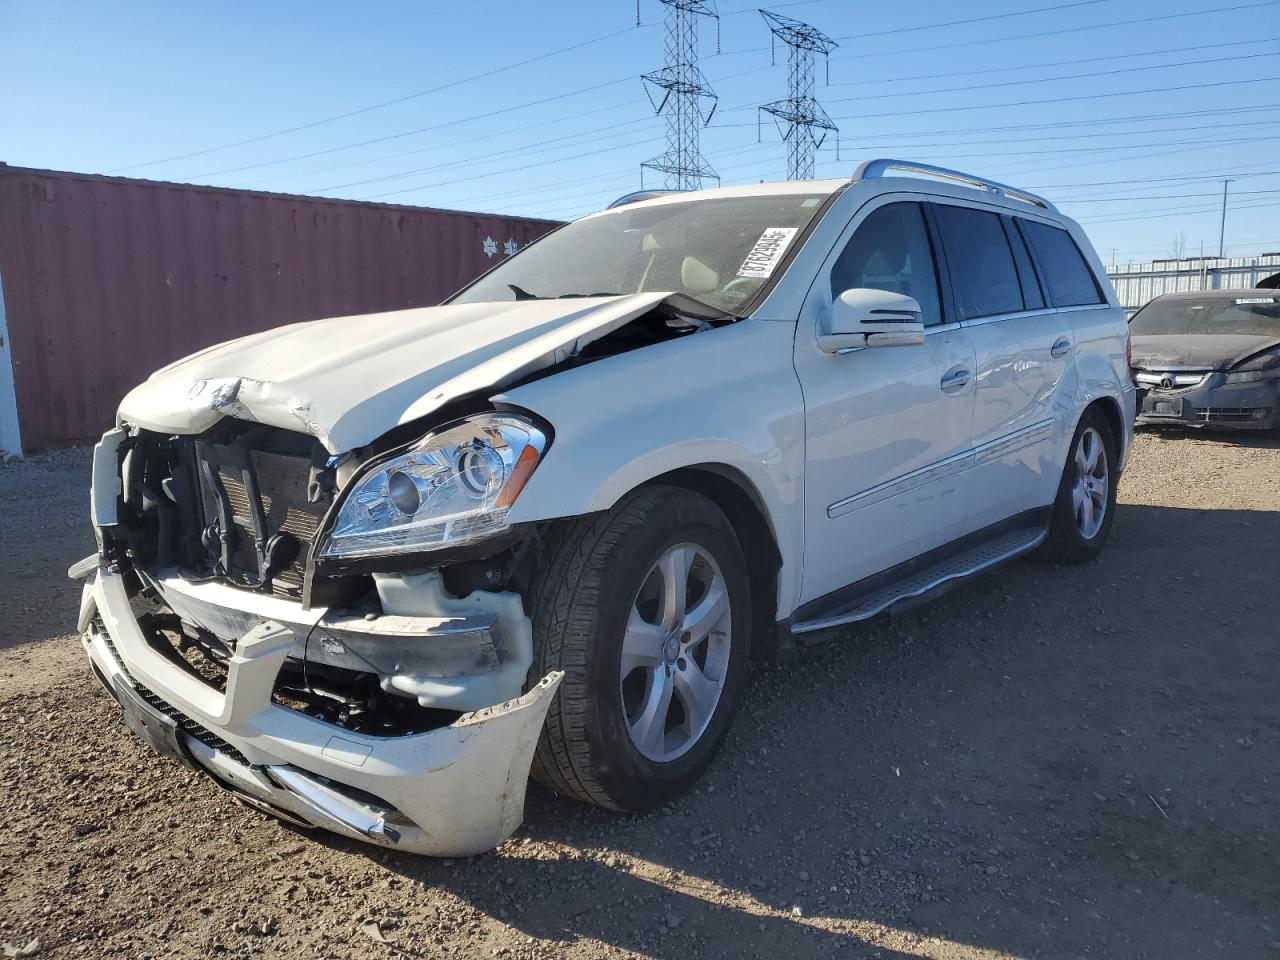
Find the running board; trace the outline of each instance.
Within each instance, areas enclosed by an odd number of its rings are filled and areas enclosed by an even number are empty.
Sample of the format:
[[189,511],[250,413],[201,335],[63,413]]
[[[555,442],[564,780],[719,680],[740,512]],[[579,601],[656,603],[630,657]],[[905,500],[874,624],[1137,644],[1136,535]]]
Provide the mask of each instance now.
[[1024,528],[1006,533],[913,574],[904,579],[859,597],[848,604],[809,620],[794,622],[791,626],[791,634],[803,634],[869,619],[900,603],[930,594],[953,581],[962,579],[1005,562],[1037,548],[1047,535],[1047,530],[1040,527]]

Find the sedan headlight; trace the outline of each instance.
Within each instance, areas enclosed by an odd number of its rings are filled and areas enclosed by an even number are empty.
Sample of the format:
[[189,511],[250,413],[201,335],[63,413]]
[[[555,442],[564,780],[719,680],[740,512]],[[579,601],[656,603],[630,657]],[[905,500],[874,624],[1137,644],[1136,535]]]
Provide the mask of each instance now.
[[426,436],[410,449],[375,465],[358,477],[343,502],[319,553],[324,558],[368,557],[461,545],[507,531],[507,516],[514,501],[540,461],[547,446],[547,435],[529,419],[511,414],[487,414],[468,418]]
[[1266,372],[1260,370],[1228,372],[1224,381],[1228,384],[1250,383],[1261,381],[1267,376]]

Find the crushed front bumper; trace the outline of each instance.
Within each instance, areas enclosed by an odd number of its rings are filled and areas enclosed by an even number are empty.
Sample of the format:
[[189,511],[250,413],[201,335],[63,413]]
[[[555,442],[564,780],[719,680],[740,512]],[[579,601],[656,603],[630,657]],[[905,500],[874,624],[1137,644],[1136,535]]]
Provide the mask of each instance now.
[[152,647],[138,627],[123,578],[103,568],[86,583],[81,605],[82,640],[98,678],[122,706],[129,726],[160,750],[197,767],[251,804],[289,820],[369,842],[434,856],[465,856],[490,850],[520,826],[531,759],[550,701],[563,675],[553,672],[520,698],[463,714],[455,722],[426,732],[390,737],[364,735],[304,714],[272,700],[276,676],[296,641],[292,628],[267,620],[242,636],[230,661],[224,693],[200,681]]
[[1138,398],[1137,422],[1146,425],[1174,425],[1255,430],[1265,430],[1280,427],[1280,382],[1273,381],[1247,384],[1226,384],[1222,372],[1207,375],[1203,383],[1189,389],[1139,389]]

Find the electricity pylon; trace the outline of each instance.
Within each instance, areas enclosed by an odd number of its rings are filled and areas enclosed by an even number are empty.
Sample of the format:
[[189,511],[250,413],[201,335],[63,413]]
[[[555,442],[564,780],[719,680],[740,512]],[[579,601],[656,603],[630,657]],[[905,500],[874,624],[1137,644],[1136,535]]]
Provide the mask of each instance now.
[[666,65],[660,70],[643,75],[645,90],[657,114],[665,114],[667,123],[665,152],[641,164],[642,186],[644,168],[664,172],[666,188],[676,190],[699,189],[705,179],[720,179],[701,154],[699,145],[700,129],[711,120],[718,98],[697,65],[698,17],[710,17],[720,22],[712,0],[659,0],[666,6],[664,48]]
[[789,93],[788,98],[763,105],[758,109],[773,116],[783,138],[788,144],[788,180],[813,179],[816,150],[823,144],[829,130],[838,132],[838,128],[814,97],[814,54],[827,55],[839,45],[813,26],[761,9],[761,13],[775,38],[788,46]]

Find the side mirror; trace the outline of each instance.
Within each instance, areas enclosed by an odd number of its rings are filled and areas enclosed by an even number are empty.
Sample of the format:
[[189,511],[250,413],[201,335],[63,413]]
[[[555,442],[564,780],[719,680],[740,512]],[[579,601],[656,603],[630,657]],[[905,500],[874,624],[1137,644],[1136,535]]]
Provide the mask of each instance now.
[[830,315],[830,331],[818,335],[818,346],[824,352],[833,354],[858,348],[918,345],[924,343],[924,326],[920,319],[921,309],[915,298],[892,292],[863,288],[845,290],[833,303]]

